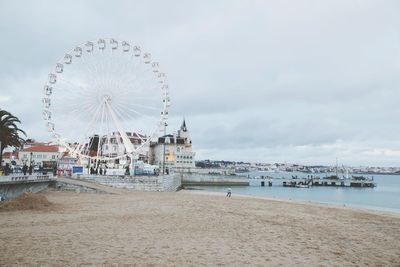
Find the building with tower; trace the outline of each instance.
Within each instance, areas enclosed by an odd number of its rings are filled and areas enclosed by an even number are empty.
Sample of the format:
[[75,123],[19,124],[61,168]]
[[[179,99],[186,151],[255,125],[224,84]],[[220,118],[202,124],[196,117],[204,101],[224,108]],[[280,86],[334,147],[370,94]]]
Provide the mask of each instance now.
[[160,170],[164,166],[169,169],[173,169],[177,171],[188,171],[195,168],[195,152],[192,151],[192,141],[184,119],[180,128],[177,133],[164,135],[158,138],[157,142],[150,143],[149,160],[149,164],[160,166]]

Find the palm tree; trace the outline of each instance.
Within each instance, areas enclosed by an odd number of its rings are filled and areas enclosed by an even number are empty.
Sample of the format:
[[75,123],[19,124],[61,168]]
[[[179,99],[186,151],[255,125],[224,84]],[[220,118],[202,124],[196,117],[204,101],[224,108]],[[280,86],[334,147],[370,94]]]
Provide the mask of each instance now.
[[17,123],[21,123],[19,119],[10,113],[5,110],[0,109],[0,167],[2,163],[2,154],[4,149],[9,146],[18,147],[23,147],[24,139],[20,137],[21,132],[26,137],[26,133],[22,130],[18,128]]

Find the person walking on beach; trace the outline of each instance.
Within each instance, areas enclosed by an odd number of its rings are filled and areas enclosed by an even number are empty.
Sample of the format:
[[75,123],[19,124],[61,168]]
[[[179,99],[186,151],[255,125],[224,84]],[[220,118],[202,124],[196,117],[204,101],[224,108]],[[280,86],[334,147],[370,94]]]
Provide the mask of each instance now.
[[228,188],[226,197],[231,197],[231,188]]
[[28,168],[26,164],[24,164],[22,168],[23,174],[26,175]]

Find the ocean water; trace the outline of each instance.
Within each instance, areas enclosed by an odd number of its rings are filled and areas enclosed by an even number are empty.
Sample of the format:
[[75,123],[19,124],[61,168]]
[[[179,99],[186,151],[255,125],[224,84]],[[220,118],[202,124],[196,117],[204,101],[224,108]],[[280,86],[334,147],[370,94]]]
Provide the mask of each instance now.
[[[330,204],[343,206],[344,205],[357,208],[363,208],[400,213],[400,175],[367,175],[367,177],[373,177],[377,187],[373,188],[354,188],[332,187],[319,187],[301,188],[283,187],[281,178],[285,177],[289,179],[292,175],[296,175],[300,178],[305,177],[310,174],[298,173],[288,173],[282,172],[278,173],[264,172],[253,172],[248,174],[252,177],[257,176],[270,176],[274,177],[272,187],[250,186],[235,186],[231,187],[233,196],[237,194],[268,197],[278,199],[308,201],[313,202]],[[226,192],[228,187],[220,186],[196,186],[195,189],[202,189],[212,191]],[[316,176],[322,177],[326,176],[324,174]]]

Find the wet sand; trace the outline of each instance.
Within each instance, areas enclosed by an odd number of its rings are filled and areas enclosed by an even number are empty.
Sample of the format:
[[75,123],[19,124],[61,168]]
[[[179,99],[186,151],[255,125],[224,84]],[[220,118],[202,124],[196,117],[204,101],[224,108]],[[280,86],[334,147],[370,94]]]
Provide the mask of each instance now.
[[46,210],[7,211],[0,213],[0,266],[6,265],[104,266],[124,264],[136,266],[326,266],[400,266],[400,215],[394,214],[359,210],[321,205],[234,196],[230,199],[220,195],[185,191],[176,193],[148,193],[140,192],[124,193],[120,195],[50,191],[43,194],[58,208]]

